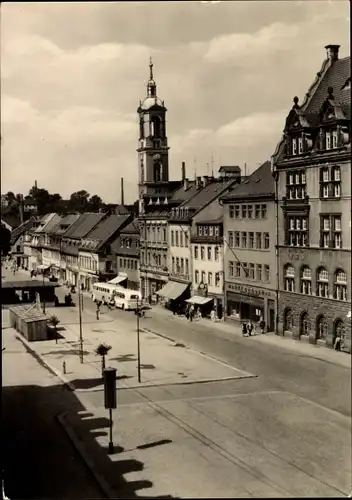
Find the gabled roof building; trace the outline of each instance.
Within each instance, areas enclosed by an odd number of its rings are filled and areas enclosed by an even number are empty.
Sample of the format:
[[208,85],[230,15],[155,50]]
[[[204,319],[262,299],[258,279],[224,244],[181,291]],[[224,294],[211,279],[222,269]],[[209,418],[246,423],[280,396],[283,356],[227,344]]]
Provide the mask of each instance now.
[[350,57],[339,59],[339,45],[327,45],[327,55],[302,103],[295,96],[293,106],[287,116],[283,135],[272,157],[272,169],[276,183],[278,236],[277,241],[278,254],[277,269],[279,283],[278,328],[281,334],[331,347],[340,345],[346,351],[351,352],[351,325],[348,316],[351,310],[351,115],[351,64]]

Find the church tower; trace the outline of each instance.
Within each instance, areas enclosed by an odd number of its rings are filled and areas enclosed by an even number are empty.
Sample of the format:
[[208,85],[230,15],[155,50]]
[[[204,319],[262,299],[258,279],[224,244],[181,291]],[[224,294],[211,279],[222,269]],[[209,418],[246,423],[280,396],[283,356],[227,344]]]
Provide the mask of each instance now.
[[145,213],[145,204],[164,203],[168,193],[169,185],[169,169],[168,152],[169,148],[167,143],[166,128],[166,108],[163,102],[157,96],[157,87],[153,75],[153,64],[151,58],[149,66],[150,71],[149,80],[147,86],[147,95],[145,99],[141,101],[137,111],[139,116],[139,146],[137,150],[138,154],[139,176],[139,210],[140,214]]

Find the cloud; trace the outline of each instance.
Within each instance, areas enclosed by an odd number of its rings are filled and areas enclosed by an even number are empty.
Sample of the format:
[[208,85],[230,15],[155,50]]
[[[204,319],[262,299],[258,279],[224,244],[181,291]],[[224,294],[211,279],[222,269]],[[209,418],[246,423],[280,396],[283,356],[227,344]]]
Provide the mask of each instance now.
[[349,7],[348,2],[262,2],[255,2],[185,3],[67,3],[3,3],[2,9],[1,53],[2,157],[2,190],[28,191],[35,179],[44,187],[60,192],[64,197],[82,187],[109,200],[116,200],[120,177],[125,176],[126,200],[133,202],[137,194],[138,161],[136,152],[138,129],[137,105],[145,97],[149,55],[153,56],[158,93],[167,106],[167,130],[170,149],[170,178],[179,178],[182,160],[192,172],[195,158],[198,172],[204,173],[213,154],[214,163],[247,164],[252,168],[271,155],[278,141],[294,95],[303,97],[325,57],[324,44],[341,43],[342,56],[349,53],[349,25],[346,21]]

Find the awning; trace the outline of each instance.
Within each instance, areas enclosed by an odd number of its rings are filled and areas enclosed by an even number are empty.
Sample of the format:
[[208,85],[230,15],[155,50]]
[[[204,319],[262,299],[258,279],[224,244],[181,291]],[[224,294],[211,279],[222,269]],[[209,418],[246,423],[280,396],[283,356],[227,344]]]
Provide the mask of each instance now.
[[186,300],[186,302],[195,304],[199,305],[203,305],[213,300],[213,298],[209,297],[205,297],[194,295],[196,296],[191,297],[190,299]]
[[111,280],[107,282],[110,284],[118,284],[126,280],[127,278],[127,276],[118,276],[114,278]]
[[181,283],[173,281],[169,281],[162,289],[156,292],[157,294],[169,299],[174,300],[181,296],[185,291],[188,288],[189,284],[187,283]]
[[48,269],[52,266],[48,265],[40,265],[35,269],[39,270],[43,270],[43,271]]

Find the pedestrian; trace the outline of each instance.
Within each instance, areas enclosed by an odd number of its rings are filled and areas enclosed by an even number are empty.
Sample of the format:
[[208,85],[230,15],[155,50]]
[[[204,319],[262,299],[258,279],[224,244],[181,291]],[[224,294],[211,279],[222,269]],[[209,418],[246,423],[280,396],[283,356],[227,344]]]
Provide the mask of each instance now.
[[334,344],[334,349],[338,351],[342,350],[341,349],[341,335],[342,334],[338,333],[337,332]]
[[251,336],[253,331],[254,326],[252,322],[249,319],[247,328],[249,335],[250,336]]
[[191,322],[193,321],[194,313],[194,305],[192,304],[190,308],[189,314],[189,318]]
[[265,331],[265,321],[262,319],[264,318],[262,318],[259,325],[261,330],[261,334],[264,334],[265,333],[264,329]]
[[97,301],[96,317],[97,320],[99,320],[100,311],[101,301]]
[[243,322],[242,325],[242,332],[243,336],[247,336],[247,326],[245,322]]

